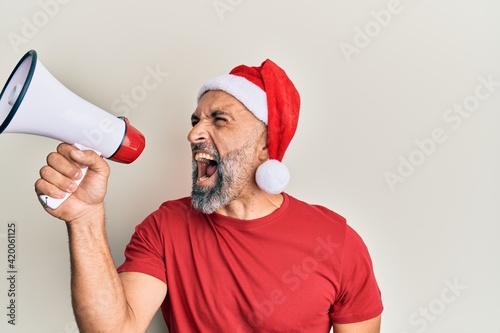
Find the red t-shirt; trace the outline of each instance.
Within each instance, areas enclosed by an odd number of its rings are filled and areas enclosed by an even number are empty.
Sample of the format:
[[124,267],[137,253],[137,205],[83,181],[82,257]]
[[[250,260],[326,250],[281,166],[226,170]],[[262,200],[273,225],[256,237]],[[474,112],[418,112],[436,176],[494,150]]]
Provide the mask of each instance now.
[[125,251],[126,261],[118,268],[118,272],[140,272],[156,277],[167,284],[168,292],[161,308],[170,333],[203,332],[315,332],[328,333],[332,323],[350,323],[368,320],[381,314],[383,308],[379,289],[373,273],[371,260],[365,244],[356,232],[347,225],[344,218],[324,207],[307,204],[284,193],[284,202],[280,208],[268,216],[253,220],[240,220],[217,214],[205,215],[193,208],[189,198],[165,202],[139,225]]

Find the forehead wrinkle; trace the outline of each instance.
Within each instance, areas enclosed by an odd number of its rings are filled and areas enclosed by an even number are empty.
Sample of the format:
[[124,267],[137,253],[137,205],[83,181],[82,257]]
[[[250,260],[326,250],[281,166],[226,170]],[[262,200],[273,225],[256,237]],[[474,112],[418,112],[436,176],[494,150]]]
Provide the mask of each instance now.
[[215,101],[210,105],[209,106],[210,114],[212,114],[218,111],[223,113],[227,115],[235,114],[237,112],[241,110],[247,110],[247,109],[242,103],[235,99],[236,100],[230,101]]
[[192,119],[201,120],[202,117],[208,119],[213,118],[214,112],[221,111],[226,115],[230,117],[234,120],[243,117],[243,120],[249,116],[250,119],[258,121],[258,127],[263,127],[266,131],[267,126],[263,121],[258,118],[240,101],[233,96],[223,91],[214,90],[216,91],[209,91],[203,95],[193,115]]
[[212,90],[214,91],[209,91],[204,94],[200,99],[198,106],[199,109],[200,105],[204,109],[208,109],[211,111],[216,110],[227,111],[231,110],[234,106],[240,106],[245,109],[246,108],[240,101],[230,94],[224,91],[218,90]]

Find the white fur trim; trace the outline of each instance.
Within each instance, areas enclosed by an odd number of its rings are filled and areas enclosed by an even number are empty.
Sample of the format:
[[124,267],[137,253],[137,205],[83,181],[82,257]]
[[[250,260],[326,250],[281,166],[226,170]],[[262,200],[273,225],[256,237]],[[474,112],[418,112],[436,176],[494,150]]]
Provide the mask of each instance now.
[[263,190],[268,193],[273,194],[278,194],[283,192],[288,184],[290,179],[290,174],[285,164],[277,160],[268,160],[259,166],[256,172],[256,181],[258,186]]
[[199,91],[197,97],[197,101],[199,101],[202,95],[209,90],[222,90],[232,95],[237,99],[259,119],[267,125],[268,121],[268,113],[266,93],[259,87],[251,82],[242,77],[231,74],[222,74],[205,83]]

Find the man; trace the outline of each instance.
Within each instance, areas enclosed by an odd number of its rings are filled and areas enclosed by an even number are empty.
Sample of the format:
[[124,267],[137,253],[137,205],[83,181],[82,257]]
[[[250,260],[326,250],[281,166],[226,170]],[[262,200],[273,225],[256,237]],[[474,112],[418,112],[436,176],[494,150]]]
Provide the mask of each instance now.
[[[105,232],[103,203],[109,172],[108,164],[91,151],[80,151],[67,144],[59,145],[56,153],[50,154],[35,186],[37,194],[43,193],[53,197],[62,197],[67,192],[74,194],[56,210],[46,208],[49,213],[67,222],[72,266],[72,292],[74,312],[81,332],[144,332],[160,306],[170,332],[328,332],[332,326],[336,333],[375,333],[380,331],[381,299],[368,252],[360,237],[348,226],[342,217],[323,207],[306,204],[283,192],[290,175],[281,160],[296,129],[300,101],[299,94],[283,70],[268,59],[258,67],[238,66],[229,73],[208,81],[198,93],[198,105],[191,118],[193,127],[188,136],[193,154],[193,188],[191,197],[165,202],[138,226],[126,250],[126,261],[116,270],[109,250]],[[74,185],[84,166],[90,167],[80,186]]]

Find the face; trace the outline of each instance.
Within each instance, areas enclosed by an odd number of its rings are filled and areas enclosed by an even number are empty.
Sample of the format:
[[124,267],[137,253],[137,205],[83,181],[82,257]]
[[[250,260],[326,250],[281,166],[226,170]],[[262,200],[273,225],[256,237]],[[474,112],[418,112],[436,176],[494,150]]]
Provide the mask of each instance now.
[[267,158],[266,135],[266,126],[232,96],[222,91],[208,91],[202,97],[191,119],[193,127],[188,136],[193,153],[193,177],[192,202],[195,208],[207,214],[211,213],[227,205],[234,200],[257,189],[254,178],[257,167]]

